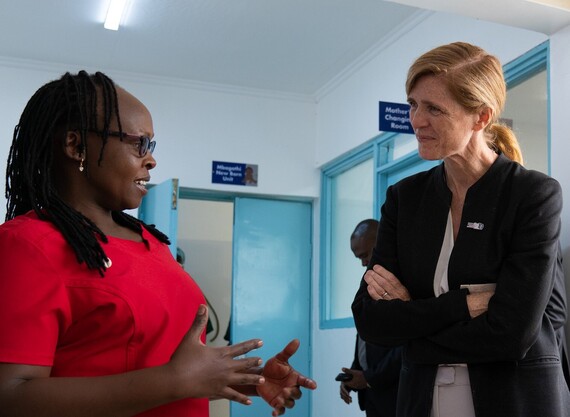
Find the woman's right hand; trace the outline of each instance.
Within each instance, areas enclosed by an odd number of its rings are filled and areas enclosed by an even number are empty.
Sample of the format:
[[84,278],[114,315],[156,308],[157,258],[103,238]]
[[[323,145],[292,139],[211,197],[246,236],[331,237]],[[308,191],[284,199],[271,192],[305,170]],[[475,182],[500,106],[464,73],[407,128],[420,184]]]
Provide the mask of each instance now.
[[207,346],[201,341],[200,337],[207,323],[207,309],[205,305],[200,305],[193,324],[174,353],[170,361],[165,367],[171,373],[173,382],[178,385],[174,387],[176,398],[224,398],[247,405],[252,403],[249,397],[234,390],[229,386],[248,385],[258,385],[264,382],[264,377],[260,375],[258,366],[262,363],[260,357],[247,357],[234,359],[262,346],[262,340],[254,339],[233,345],[221,347],[213,347]]

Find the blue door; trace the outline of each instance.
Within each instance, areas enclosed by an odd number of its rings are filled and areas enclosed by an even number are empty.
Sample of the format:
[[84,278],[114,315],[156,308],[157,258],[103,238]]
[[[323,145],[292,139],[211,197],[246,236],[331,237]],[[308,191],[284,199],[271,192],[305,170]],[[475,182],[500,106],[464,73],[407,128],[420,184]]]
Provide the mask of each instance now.
[[177,233],[178,221],[178,179],[174,178],[150,187],[147,194],[143,199],[140,208],[139,206],[138,217],[147,224],[154,224],[158,229],[169,237],[171,243],[170,248],[172,254],[176,258]]
[[[236,198],[234,210],[233,264],[232,340],[237,342],[253,338],[263,338],[264,346],[254,353],[265,361],[280,351],[292,338],[300,339],[301,344],[299,349],[289,362],[304,375],[310,375],[310,323],[311,257],[312,250],[311,233],[311,203],[247,198]],[[230,408],[232,417],[271,416],[271,409],[261,398],[254,398],[252,405],[246,406],[232,402]],[[306,391],[292,410],[285,411],[288,417],[308,417],[310,413],[310,394]]]

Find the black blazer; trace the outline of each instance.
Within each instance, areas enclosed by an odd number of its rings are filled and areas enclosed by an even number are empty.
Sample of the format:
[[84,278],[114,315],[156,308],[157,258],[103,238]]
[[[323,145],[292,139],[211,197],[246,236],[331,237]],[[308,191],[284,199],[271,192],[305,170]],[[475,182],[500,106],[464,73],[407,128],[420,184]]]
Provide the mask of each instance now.
[[[399,378],[402,361],[402,348],[398,347],[393,348],[389,348],[366,343],[366,359],[368,367],[364,373],[364,377],[370,387],[366,389],[357,390],[358,400],[359,406],[361,410],[366,411],[367,417],[394,417],[396,414],[396,407]],[[362,370],[358,355],[358,335],[357,337],[354,360],[350,369]]]
[[[370,265],[381,264],[396,275],[409,291],[413,302],[373,300],[368,295],[363,281],[352,306],[358,333],[367,341],[387,345],[405,344],[398,403],[398,416],[429,417],[437,363],[468,363],[476,417],[531,417],[538,416],[561,417],[570,416],[570,395],[564,380],[556,333],[566,320],[566,310],[553,295],[554,282],[562,276],[559,241],[562,197],[558,181],[538,172],[528,170],[500,155],[488,171],[467,193],[459,232],[449,261],[448,276],[450,291],[436,298],[433,289],[433,280],[450,207],[451,194],[446,184],[443,164],[403,180],[388,189],[379,226],[377,242]],[[470,318],[466,301],[467,290],[460,288],[460,284],[497,283],[496,291],[489,304],[488,312],[474,319]]]

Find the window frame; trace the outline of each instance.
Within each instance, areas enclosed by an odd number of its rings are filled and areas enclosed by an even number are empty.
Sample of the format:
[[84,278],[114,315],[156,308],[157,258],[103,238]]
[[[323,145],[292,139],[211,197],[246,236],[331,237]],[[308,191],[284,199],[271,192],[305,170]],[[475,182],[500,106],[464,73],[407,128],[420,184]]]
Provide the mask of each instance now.
[[[331,318],[330,306],[331,284],[330,280],[331,256],[332,199],[331,188],[334,177],[363,162],[369,158],[373,158],[373,205],[371,209],[372,217],[379,219],[381,206],[385,199],[387,184],[383,177],[390,169],[412,163],[420,159],[417,150],[408,153],[394,160],[394,144],[400,134],[396,133],[381,133],[363,144],[325,164],[321,169],[320,241],[320,254],[319,259],[320,267],[319,286],[320,290],[319,311],[320,329],[348,328],[354,326],[353,317],[339,318]],[[548,117],[547,138],[548,170],[549,174],[551,169],[551,160],[550,93],[549,54],[549,40],[533,48],[517,58],[503,66],[504,75],[507,89],[512,88],[540,72],[546,69],[547,79],[547,113]]]

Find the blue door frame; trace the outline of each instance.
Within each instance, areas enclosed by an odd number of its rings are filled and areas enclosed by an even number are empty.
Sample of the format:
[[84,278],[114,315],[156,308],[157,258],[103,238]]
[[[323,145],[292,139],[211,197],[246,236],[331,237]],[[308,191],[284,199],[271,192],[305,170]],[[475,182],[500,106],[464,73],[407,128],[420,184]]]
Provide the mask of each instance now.
[[[232,310],[230,325],[233,342],[255,338],[262,338],[265,345],[253,354],[260,356],[264,361],[278,353],[292,338],[298,338],[301,342],[300,348],[291,360],[291,364],[305,375],[311,376],[311,328],[312,236],[312,201],[308,199],[271,197],[257,195],[201,190],[180,187],[179,198],[186,199],[234,202]],[[249,407],[230,402],[230,417],[246,417],[271,414],[270,407],[258,398]],[[301,400],[297,401],[295,408],[286,412],[291,417],[311,417],[311,393],[305,391]],[[283,249],[276,252],[275,248]]]

